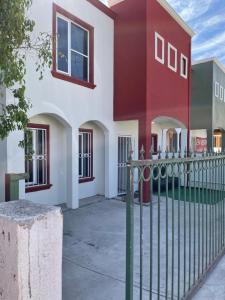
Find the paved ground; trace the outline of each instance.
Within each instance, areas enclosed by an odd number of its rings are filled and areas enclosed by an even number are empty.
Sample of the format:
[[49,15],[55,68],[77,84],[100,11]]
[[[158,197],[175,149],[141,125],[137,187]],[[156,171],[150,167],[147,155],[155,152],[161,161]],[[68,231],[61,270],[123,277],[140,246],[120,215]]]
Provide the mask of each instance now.
[[[81,209],[75,210],[66,210],[64,213],[64,244],[63,267],[63,300],[121,300],[125,299],[125,219],[126,210],[125,203],[115,200],[105,200],[102,196],[83,200]],[[217,268],[212,274],[204,286],[195,297],[194,300],[225,300],[225,257]],[[138,261],[139,257],[139,246],[138,239],[139,227],[135,225],[135,240],[137,240],[135,247],[135,272],[134,276],[136,288],[134,290],[134,299],[138,300],[139,291],[138,287],[139,277]],[[143,272],[144,276],[143,284],[146,291],[144,291],[143,300],[149,299],[147,291],[148,290],[149,274],[148,263],[145,263]],[[144,207],[144,227],[149,228],[148,220],[149,212],[149,207]],[[136,224],[138,224],[139,212],[139,206],[135,205],[135,218]],[[144,246],[144,256],[148,260],[149,247]],[[148,245],[149,240],[149,231],[145,230],[146,245]],[[165,221],[165,211],[162,204],[162,225]],[[154,263],[154,276],[156,271],[157,260],[155,258]],[[164,254],[165,244],[162,244],[162,257]],[[163,283],[165,276],[163,271],[161,275]],[[152,285],[156,293],[156,282]],[[161,284],[162,291],[165,285]],[[162,295],[159,299],[165,299]],[[156,205],[154,209],[158,209]]]

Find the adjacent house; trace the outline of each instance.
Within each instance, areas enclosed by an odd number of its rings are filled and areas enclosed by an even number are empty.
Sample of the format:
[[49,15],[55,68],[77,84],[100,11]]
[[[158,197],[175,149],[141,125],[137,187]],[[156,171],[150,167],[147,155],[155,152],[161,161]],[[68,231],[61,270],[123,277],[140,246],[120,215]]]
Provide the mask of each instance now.
[[193,151],[201,152],[208,148],[216,152],[221,152],[221,150],[225,148],[225,96],[225,67],[215,58],[199,61],[193,64],[192,69],[192,88],[191,111],[191,143]]
[[[53,33],[53,65],[51,71],[46,70],[43,81],[39,81],[34,67],[35,57],[27,56],[27,97],[32,99],[32,108],[29,113],[29,133],[25,138],[30,140],[33,149],[18,149],[18,143],[24,136],[24,132],[13,132],[0,146],[3,150],[0,159],[1,168],[0,179],[3,183],[4,173],[29,173],[29,178],[20,184],[20,197],[36,202],[46,203],[55,205],[65,203],[72,208],[78,208],[80,199],[100,194],[110,199],[126,191],[126,163],[130,150],[134,150],[134,158],[138,158],[140,147],[144,145],[147,157],[151,146],[156,151],[159,145],[164,152],[167,148],[171,152],[184,149],[188,142],[191,77],[191,39],[193,32],[168,4],[165,0],[138,0],[109,1],[110,9],[97,0],[78,0],[74,1],[64,0],[41,0],[33,2],[29,15],[36,23],[34,35],[40,32]],[[14,100],[6,90],[1,101],[8,104]]]

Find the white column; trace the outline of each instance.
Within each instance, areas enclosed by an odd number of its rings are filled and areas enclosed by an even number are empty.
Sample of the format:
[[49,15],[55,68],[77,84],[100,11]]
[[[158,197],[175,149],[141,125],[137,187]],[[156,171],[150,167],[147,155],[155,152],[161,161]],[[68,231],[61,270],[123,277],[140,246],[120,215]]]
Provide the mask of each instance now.
[[164,153],[167,149],[167,133],[168,129],[162,129],[162,143],[163,144],[159,145],[161,149],[162,152]]
[[181,128],[175,128],[177,135],[177,151],[181,150],[180,147],[180,138]]
[[118,173],[117,162],[118,160],[117,137],[114,133],[110,132],[111,133],[107,132],[105,134],[105,194],[106,198],[112,198],[117,196],[118,180]]
[[185,150],[186,148],[187,150],[187,135],[188,137],[187,133],[188,133],[187,129],[181,129],[181,153],[183,154]]
[[[20,147],[19,146],[19,142],[23,140],[24,140],[24,132],[20,131],[15,131],[11,133],[10,134],[7,139],[7,173],[24,173],[25,171],[25,156],[24,149]],[[21,180],[19,184],[19,198],[21,199],[25,199],[25,180]]]
[[0,295],[1,299],[10,299],[14,300],[29,299],[54,300],[62,300],[62,236],[63,220],[60,208],[40,205],[24,200],[20,200],[0,204],[0,268],[1,272],[0,281]]
[[79,179],[78,172],[79,174],[78,167],[78,150],[79,152],[78,145],[78,129],[72,129],[70,127],[67,131],[67,206],[70,208],[75,209],[79,207]]

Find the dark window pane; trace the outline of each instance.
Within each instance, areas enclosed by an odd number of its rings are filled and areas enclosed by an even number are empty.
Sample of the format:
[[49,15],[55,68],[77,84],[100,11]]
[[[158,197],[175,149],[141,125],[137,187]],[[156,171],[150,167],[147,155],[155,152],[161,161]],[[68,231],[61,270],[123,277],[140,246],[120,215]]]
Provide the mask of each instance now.
[[83,176],[85,177],[89,177],[88,170],[88,161],[89,159],[88,158],[84,158],[83,163],[84,164],[83,169],[83,173],[84,171]]
[[38,178],[39,180],[37,184],[44,184],[44,180],[43,173],[44,167],[43,169],[44,160],[39,160],[37,161],[38,167],[37,169],[38,173]]
[[31,130],[27,130],[26,134],[25,132],[25,138],[24,136],[25,142],[25,155],[32,155],[33,149],[33,131]]
[[69,73],[68,72],[68,22],[60,18],[57,18],[58,28],[58,33],[57,37],[58,45],[58,50],[57,54],[58,70]]
[[31,159],[27,159],[25,163],[25,172],[29,174],[29,178],[25,180],[27,181],[25,182],[33,182],[33,160]]
[[88,80],[88,59],[85,57],[81,55],[71,51],[71,76],[78,79],[86,81]]
[[71,24],[71,47],[72,49],[77,51],[83,54],[88,55],[88,32],[78,26]]
[[36,154],[39,155],[43,155],[44,153],[44,139],[43,139],[44,137],[43,130],[37,130],[37,135],[36,140],[37,138],[37,143]]
[[89,134],[85,133],[83,135],[83,153],[86,154],[88,153],[88,135]]

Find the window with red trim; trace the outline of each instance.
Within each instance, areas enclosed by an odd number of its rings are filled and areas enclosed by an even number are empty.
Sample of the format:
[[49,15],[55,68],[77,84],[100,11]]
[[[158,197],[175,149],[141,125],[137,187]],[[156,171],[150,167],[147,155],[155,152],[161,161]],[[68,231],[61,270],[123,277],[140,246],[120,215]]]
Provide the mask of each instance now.
[[94,180],[93,175],[93,130],[89,129],[80,129],[79,132],[79,182],[85,182]]
[[28,124],[28,129],[25,135],[25,172],[30,176],[26,180],[26,192],[30,192],[47,189],[51,187],[50,183],[49,158],[49,125],[35,124]]
[[94,83],[93,56],[93,43],[94,31],[93,27],[74,16],[58,6],[54,4],[53,7],[53,34],[54,38],[53,53],[53,71],[52,73],[55,77],[88,87],[93,88],[95,87]]

